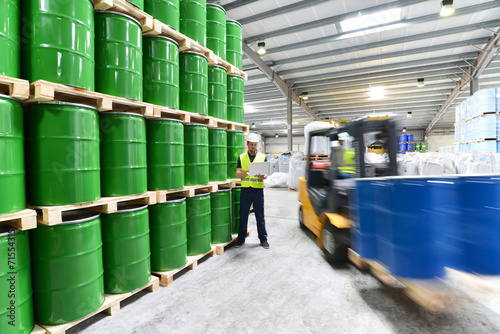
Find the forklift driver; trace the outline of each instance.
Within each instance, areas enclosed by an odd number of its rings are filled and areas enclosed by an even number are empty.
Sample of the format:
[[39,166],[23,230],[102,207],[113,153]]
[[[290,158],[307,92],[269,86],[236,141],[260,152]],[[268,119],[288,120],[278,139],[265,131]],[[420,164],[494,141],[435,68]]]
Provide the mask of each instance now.
[[347,179],[352,177],[355,173],[355,165],[354,158],[355,154],[354,151],[349,149],[349,143],[351,139],[350,135],[346,132],[341,132],[343,133],[339,133],[338,138],[339,143],[343,150],[343,155],[344,165],[338,167],[338,171],[339,179]]

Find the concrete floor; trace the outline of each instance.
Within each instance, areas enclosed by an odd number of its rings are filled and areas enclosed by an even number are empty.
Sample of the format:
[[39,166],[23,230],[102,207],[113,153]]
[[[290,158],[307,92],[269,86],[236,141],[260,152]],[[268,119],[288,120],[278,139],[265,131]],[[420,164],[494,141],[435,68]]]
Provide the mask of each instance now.
[[475,295],[468,303],[459,300],[457,309],[441,315],[434,315],[423,310],[404,295],[400,289],[385,287],[370,274],[360,271],[350,264],[342,268],[334,268],[325,261],[323,254],[311,234],[306,233],[299,228],[297,217],[298,206],[297,193],[283,189],[265,189],[266,219],[271,249],[265,250],[260,247],[256,232],[255,219],[252,214],[248,223],[253,232],[242,248],[227,247],[225,253],[220,256],[209,257],[194,270],[187,270],[174,278],[173,284],[168,287],[162,287],[154,293],[141,292],[124,301],[120,312],[113,316],[100,313],[66,332],[95,334],[112,333],[122,334],[129,333],[355,333],[500,333],[500,294],[495,290]]

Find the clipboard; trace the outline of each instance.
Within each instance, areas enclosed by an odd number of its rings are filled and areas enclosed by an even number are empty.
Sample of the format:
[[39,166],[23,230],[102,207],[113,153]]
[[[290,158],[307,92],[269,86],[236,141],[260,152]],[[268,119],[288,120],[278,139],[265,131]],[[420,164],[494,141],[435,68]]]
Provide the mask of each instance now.
[[259,175],[267,175],[269,174],[270,166],[270,162],[266,161],[268,162],[260,162],[250,163],[249,171],[248,175],[252,176]]

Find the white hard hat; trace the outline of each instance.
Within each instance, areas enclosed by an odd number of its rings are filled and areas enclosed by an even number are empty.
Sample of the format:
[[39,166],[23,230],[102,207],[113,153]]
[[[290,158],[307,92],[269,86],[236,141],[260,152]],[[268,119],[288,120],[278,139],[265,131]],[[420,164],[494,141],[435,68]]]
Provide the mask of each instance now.
[[339,133],[338,138],[340,140],[346,140],[350,139],[350,135],[346,132],[341,132],[343,133]]
[[258,135],[255,133],[249,133],[247,138],[247,142],[251,142],[258,143],[259,141]]

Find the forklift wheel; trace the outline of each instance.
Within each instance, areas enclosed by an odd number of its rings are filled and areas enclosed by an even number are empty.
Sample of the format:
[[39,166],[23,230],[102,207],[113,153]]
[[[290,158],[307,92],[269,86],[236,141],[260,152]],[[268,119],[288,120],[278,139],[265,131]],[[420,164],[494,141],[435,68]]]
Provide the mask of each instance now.
[[304,224],[303,216],[302,205],[299,207],[298,218],[300,226],[302,229],[306,229],[306,228]]
[[345,234],[349,232],[345,229],[339,229],[327,221],[324,226],[322,233],[323,250],[325,254],[327,261],[332,264],[337,264],[346,262],[348,258],[347,256],[348,246],[346,245],[344,239],[346,241]]

